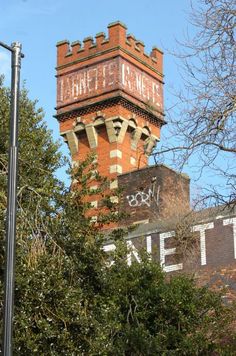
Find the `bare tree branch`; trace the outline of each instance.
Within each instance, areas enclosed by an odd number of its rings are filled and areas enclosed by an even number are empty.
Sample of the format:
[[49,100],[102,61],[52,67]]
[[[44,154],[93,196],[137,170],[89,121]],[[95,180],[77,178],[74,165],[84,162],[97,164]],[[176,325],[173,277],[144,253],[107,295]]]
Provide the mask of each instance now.
[[[200,170],[210,169],[224,177],[227,188],[231,187],[228,193],[228,201],[232,201],[232,197],[236,196],[235,166],[233,162],[236,154],[236,122],[235,118],[236,102],[236,70],[235,66],[236,50],[235,32],[236,24],[236,5],[234,0],[199,0],[197,8],[193,7],[190,16],[190,22],[197,31],[192,38],[188,35],[185,42],[181,44],[181,53],[175,54],[181,61],[182,65],[183,90],[175,94],[177,103],[167,115],[169,119],[169,128],[175,141],[165,143],[158,146],[158,150],[154,153],[156,162],[162,159],[162,155],[172,152],[172,160],[181,170],[193,155],[197,161]],[[218,198],[226,200],[225,196],[220,198],[222,192],[218,191]],[[215,188],[213,196],[217,196]]]

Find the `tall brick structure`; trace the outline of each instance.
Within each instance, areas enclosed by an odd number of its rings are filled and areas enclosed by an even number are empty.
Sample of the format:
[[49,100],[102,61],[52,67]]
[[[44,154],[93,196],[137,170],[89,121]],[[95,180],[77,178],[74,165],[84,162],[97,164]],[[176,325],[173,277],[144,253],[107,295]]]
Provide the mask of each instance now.
[[[144,51],[144,44],[140,41],[136,40],[134,36],[126,34],[126,26],[119,21],[108,25],[108,38],[102,33],[98,33],[95,38],[88,37],[83,40],[83,47],[79,41],[74,42],[62,41],[57,44],[57,117],[59,121],[61,134],[68,143],[73,161],[82,160],[89,152],[94,151],[97,157],[100,173],[111,178],[115,179],[118,174],[127,172],[148,166],[148,156],[159,139],[161,127],[164,123],[163,116],[163,84],[162,61],[163,53],[155,47],[149,56]],[[116,180],[112,185],[116,187]]]
[[[138,249],[144,247],[163,267],[166,272],[185,272],[197,275],[199,284],[207,284],[214,288],[227,287],[226,300],[236,300],[236,211],[222,207],[204,211],[194,215],[189,214],[189,178],[163,165],[148,167],[148,156],[159,139],[161,127],[165,123],[163,111],[163,71],[162,67],[163,53],[155,47],[149,56],[144,51],[144,44],[133,36],[126,34],[126,26],[119,22],[108,25],[108,37],[103,33],[98,33],[94,39],[90,37],[83,39],[83,45],[78,41],[74,42],[62,41],[57,44],[57,118],[60,124],[60,132],[69,146],[73,162],[82,161],[91,150],[96,154],[100,173],[112,179],[110,189],[120,186],[124,188],[121,203],[124,209],[130,213],[130,217],[125,220],[127,224],[138,223],[139,227],[127,236],[127,243],[131,251],[127,257],[128,263],[135,259],[139,260]],[[178,231],[174,232],[187,210],[186,216],[194,217],[186,229],[187,233],[194,234],[194,243],[191,249],[178,250]],[[91,201],[93,207],[90,212],[95,216],[99,206],[98,201]],[[108,253],[116,248],[111,240],[104,248]]]
[[[95,152],[100,174],[111,179],[110,188],[125,187],[124,198],[121,202],[125,210],[130,211],[131,217],[125,222],[129,224],[139,221],[151,221],[155,218],[166,218],[174,214],[176,204],[180,205],[182,210],[189,209],[189,179],[165,167],[148,168],[148,157],[159,140],[161,128],[165,123],[163,109],[163,53],[154,46],[149,56],[144,52],[144,44],[133,36],[126,34],[126,26],[119,21],[108,25],[108,37],[103,33],[98,33],[94,38],[88,37],[83,40],[83,47],[79,41],[74,42],[62,41],[57,44],[57,118],[60,124],[60,133],[68,144],[71,154],[73,163],[81,161],[91,152]],[[95,218],[100,205],[98,197],[87,197],[93,206],[89,214]],[[97,187],[96,181],[92,187]]]

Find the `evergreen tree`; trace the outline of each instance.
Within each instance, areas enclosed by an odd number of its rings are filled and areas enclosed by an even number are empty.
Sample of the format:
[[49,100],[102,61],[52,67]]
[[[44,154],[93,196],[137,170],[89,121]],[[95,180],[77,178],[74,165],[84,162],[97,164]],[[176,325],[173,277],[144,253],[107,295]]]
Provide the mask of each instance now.
[[[51,134],[43,120],[43,110],[36,108],[37,101],[33,102],[28,98],[26,89],[22,89],[20,97],[19,128],[19,155],[18,159],[19,163],[18,196],[18,216],[19,220],[18,229],[18,235],[26,236],[30,234],[37,234],[37,230],[41,230],[45,224],[45,220],[42,217],[52,212],[54,208],[52,202],[54,198],[61,190],[62,186],[59,181],[55,176],[56,170],[62,166],[63,162],[61,155],[58,150],[59,145],[52,140]],[[0,116],[1,120],[0,133],[0,200],[1,214],[5,213],[7,196],[7,170],[9,138],[10,97],[10,89],[3,87],[3,80],[1,77],[0,82]],[[4,225],[1,225],[1,233],[4,229]],[[1,224],[3,224],[3,216],[1,216]]]
[[[114,206],[110,201],[106,181],[96,173],[95,177],[99,182],[98,189],[91,191],[90,187],[94,179],[95,165],[91,156],[73,172],[71,189],[65,189],[55,177],[55,172],[62,162],[57,145],[53,143],[51,136],[42,120],[42,113],[36,109],[36,104],[27,98],[27,93],[24,89],[21,94],[19,176],[15,303],[14,320],[14,355],[21,355],[126,355],[207,355],[215,352],[231,355],[235,350],[231,327],[233,309],[228,309],[221,304],[220,297],[204,288],[196,288],[193,281],[183,276],[167,278],[158,265],[143,254],[142,262],[127,266],[126,256],[129,252],[124,239],[125,231],[118,229],[107,235],[101,232],[102,225],[119,219]],[[3,297],[3,272],[6,202],[7,150],[9,106],[9,91],[0,84],[0,114],[1,118],[0,155],[1,223],[0,246],[1,272],[0,284],[1,301]],[[100,193],[108,207],[98,218],[98,222],[93,222],[88,215],[89,204],[86,199],[88,195]],[[116,243],[117,249],[111,257],[103,251],[103,245],[109,237]],[[222,334],[228,335],[222,344]],[[109,264],[112,257],[115,263]]]

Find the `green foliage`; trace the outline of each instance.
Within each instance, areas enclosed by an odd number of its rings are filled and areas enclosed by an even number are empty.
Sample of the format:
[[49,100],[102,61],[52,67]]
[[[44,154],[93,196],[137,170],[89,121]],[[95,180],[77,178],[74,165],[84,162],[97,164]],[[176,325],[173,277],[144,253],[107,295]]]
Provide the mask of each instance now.
[[[58,150],[43,122],[41,113],[27,97],[27,93],[24,89],[21,95],[20,128],[20,140],[17,242],[14,332],[14,355],[21,355],[119,355],[206,355],[215,352],[231,355],[234,346],[232,337],[222,344],[222,334],[226,333],[230,338],[230,316],[228,309],[222,306],[220,297],[203,288],[196,288],[193,281],[183,276],[167,278],[158,265],[143,254],[141,264],[135,263],[128,267],[126,258],[128,251],[124,238],[126,232],[121,229],[114,230],[108,238],[115,241],[117,247],[112,256],[107,255],[102,248],[108,237],[101,233],[101,225],[120,219],[115,206],[110,200],[110,195],[106,180],[94,173],[95,167],[92,156],[72,171],[73,186],[68,191],[55,177],[55,171],[62,162]],[[0,113],[1,117],[0,156],[1,171],[0,180],[0,224],[1,228],[0,241],[1,276],[0,295],[2,301],[3,295],[3,268],[6,203],[7,145],[9,105],[9,91],[0,84]],[[105,203],[109,205],[98,217],[99,223],[92,222],[88,215],[89,204],[86,199],[89,195],[100,193]],[[99,182],[97,190],[91,191],[90,187],[94,179]],[[109,264],[112,257],[115,263]]]
[[[228,352],[235,351],[236,345],[230,337],[230,320],[233,321],[232,309],[222,306],[220,296],[204,288],[197,288],[193,280],[182,275],[172,277],[168,279],[157,264],[144,256],[141,263],[134,262],[131,266],[127,267],[126,261],[119,257],[112,266],[107,277],[110,281],[109,285],[111,289],[110,293],[111,317],[115,315],[116,327],[110,340],[110,349],[107,355],[207,355],[217,351]],[[230,338],[222,347],[221,342],[226,335]]]
[[[43,216],[52,213],[54,208],[52,202],[54,198],[61,190],[59,182],[55,177],[55,172],[64,163],[58,150],[59,145],[53,142],[50,131],[48,130],[44,121],[42,109],[36,109],[37,102],[33,102],[28,99],[26,89],[22,89],[20,97],[19,126],[19,159],[18,200],[18,214],[20,221],[20,228],[17,232],[26,236],[37,234],[37,230],[42,230],[45,223],[42,219]],[[3,86],[2,80],[0,80],[0,116],[1,120],[0,133],[0,200],[1,214],[6,210],[7,165],[8,157],[9,135],[10,97],[10,90]],[[1,225],[1,234],[5,227]],[[1,224],[3,222],[3,216],[1,215]]]

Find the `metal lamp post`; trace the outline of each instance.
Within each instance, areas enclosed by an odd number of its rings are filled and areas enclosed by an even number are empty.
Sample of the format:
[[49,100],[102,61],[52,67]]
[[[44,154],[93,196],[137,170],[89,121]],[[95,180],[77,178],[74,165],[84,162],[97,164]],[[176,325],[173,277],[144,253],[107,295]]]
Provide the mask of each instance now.
[[10,123],[10,144],[9,151],[8,174],[8,188],[7,211],[6,249],[5,256],[5,268],[4,297],[4,316],[3,339],[3,356],[12,356],[12,346],[13,324],[14,291],[15,263],[15,252],[16,230],[16,220],[17,198],[17,171],[18,149],[18,118],[19,96],[20,72],[21,64],[21,60],[24,56],[21,52],[21,44],[17,42],[12,43],[11,47],[1,42],[0,45],[11,52],[12,65],[11,90],[11,100]]

